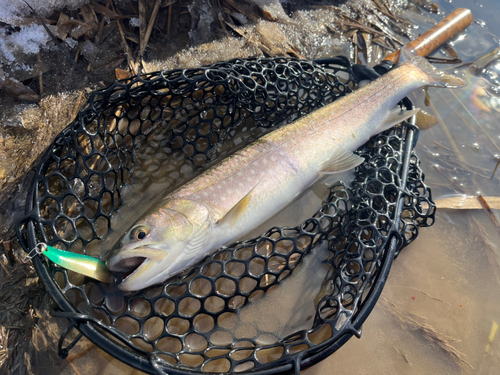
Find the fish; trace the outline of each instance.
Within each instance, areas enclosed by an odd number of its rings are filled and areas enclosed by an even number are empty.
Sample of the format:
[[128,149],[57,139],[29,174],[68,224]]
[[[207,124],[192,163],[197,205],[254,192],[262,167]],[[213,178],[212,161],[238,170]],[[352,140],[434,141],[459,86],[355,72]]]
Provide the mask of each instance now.
[[285,126],[265,135],[229,157],[224,159],[164,197],[161,202],[141,217],[125,232],[112,249],[106,265],[113,273],[123,275],[118,287],[124,291],[136,291],[162,282],[195,264],[219,248],[238,239],[280,211],[296,197],[323,175],[338,173],[351,169],[362,163],[364,159],[353,152],[369,140],[372,136],[390,128],[417,113],[419,109],[403,110],[397,104],[412,91],[423,86],[450,87],[461,87],[466,84],[459,78],[440,72],[407,46],[402,52],[404,61],[383,76],[363,87]]

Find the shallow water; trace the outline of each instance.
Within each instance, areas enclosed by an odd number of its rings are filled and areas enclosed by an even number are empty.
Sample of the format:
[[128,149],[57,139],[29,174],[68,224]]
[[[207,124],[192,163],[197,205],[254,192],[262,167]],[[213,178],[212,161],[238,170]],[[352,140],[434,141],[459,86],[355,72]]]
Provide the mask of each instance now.
[[[333,369],[364,374],[393,373],[424,374],[430,373],[443,374],[495,374],[500,364],[500,338],[493,334],[495,325],[500,323],[500,281],[499,230],[492,224],[483,210],[438,210],[435,226],[421,230],[419,239],[403,252],[394,263],[385,289],[379,302],[363,327],[362,340],[352,339],[341,349],[324,361],[307,370],[305,374],[331,374]],[[489,180],[497,161],[494,154],[500,154],[499,112],[494,108],[495,96],[488,91],[491,85],[485,79],[467,76],[469,86],[459,91],[441,90],[429,90],[432,106],[428,110],[442,120],[436,127],[422,132],[416,149],[427,177],[426,183],[432,187],[434,199],[461,194],[473,195],[480,191],[484,196],[498,196],[499,173]],[[246,322],[249,329],[256,329],[284,336],[298,328],[308,328],[309,317],[315,308],[302,296],[310,294],[306,291],[318,289],[324,275],[320,269],[315,278],[304,280],[309,271],[321,263],[322,252],[309,255],[300,269],[280,287],[242,310],[240,319]],[[139,373],[107,355],[84,339],[66,360],[54,368],[48,365],[40,370],[58,369],[60,374],[135,374]],[[464,61],[470,61],[499,45],[495,36],[477,24],[472,26],[463,39],[455,43],[455,48]],[[273,225],[294,225],[315,212],[321,201],[311,189],[291,206],[248,236],[261,233]],[[477,2],[454,0],[452,4],[446,1],[438,4],[448,12],[454,7],[471,6],[474,13]],[[259,324],[253,313],[261,307],[270,312],[265,325]],[[287,296],[270,310],[269,305],[279,292]],[[425,109],[424,95],[420,91],[412,99]],[[477,17],[496,27],[489,19],[491,11]],[[292,306],[301,312],[302,320],[289,313]],[[288,313],[274,314],[282,309]]]
[[[500,363],[500,345],[495,335],[489,346],[489,338],[500,318],[498,263],[498,251],[496,247],[491,248],[478,233],[477,224],[470,221],[474,216],[486,229],[492,242],[498,244],[498,234],[482,212],[462,212],[456,213],[438,213],[435,225],[423,232],[419,239],[400,255],[394,264],[382,297],[363,327],[363,337],[359,340],[353,339],[328,359],[308,370],[305,374],[330,374],[332,368],[347,368],[356,373],[365,374],[394,373],[417,374],[496,374]],[[453,221],[453,225],[448,219],[447,214]]]

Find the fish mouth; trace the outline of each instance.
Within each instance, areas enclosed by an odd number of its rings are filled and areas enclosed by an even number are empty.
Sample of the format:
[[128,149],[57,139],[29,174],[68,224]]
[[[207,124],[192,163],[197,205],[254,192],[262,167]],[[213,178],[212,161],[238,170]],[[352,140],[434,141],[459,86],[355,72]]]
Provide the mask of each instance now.
[[151,279],[151,273],[157,270],[152,270],[168,254],[163,250],[147,247],[149,248],[135,249],[131,249],[119,252],[110,258],[106,263],[107,268],[116,275],[119,281],[118,285],[119,289],[126,291],[142,289],[145,282],[148,278]]
[[123,259],[118,262],[114,263],[108,267],[113,273],[120,274],[120,281],[122,282],[128,277],[134,273],[148,258],[144,257],[132,257]]

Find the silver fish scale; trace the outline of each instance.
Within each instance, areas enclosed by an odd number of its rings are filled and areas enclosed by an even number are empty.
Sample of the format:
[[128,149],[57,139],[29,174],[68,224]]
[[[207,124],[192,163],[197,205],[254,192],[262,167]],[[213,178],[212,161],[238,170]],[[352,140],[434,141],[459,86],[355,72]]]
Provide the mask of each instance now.
[[[132,294],[124,294],[115,286],[81,278],[36,256],[33,261],[43,283],[60,308],[53,315],[65,317],[96,344],[129,365],[151,374],[180,374],[253,371],[261,374],[299,371],[338,349],[350,336],[356,335],[377,300],[394,257],[418,235],[419,228],[433,224],[435,208],[417,158],[411,151],[415,129],[407,124],[375,137],[357,152],[368,160],[357,168],[350,188],[342,183],[332,187],[328,198],[316,214],[296,227],[273,228],[257,238],[229,246],[206,258],[194,267],[160,285]],[[114,215],[126,209],[123,198],[127,186],[134,183],[139,194],[149,184],[156,183],[169,191],[201,172],[207,165],[223,158],[273,128],[287,123],[346,94],[357,82],[348,59],[340,57],[319,62],[280,58],[267,59],[237,59],[200,68],[159,72],[118,82],[107,89],[93,93],[75,121],[60,134],[42,157],[32,180],[26,215],[17,225],[18,235],[26,251],[40,241],[70,251],[98,256],[115,228]],[[306,254],[325,241],[328,245],[331,289],[317,304],[313,328],[263,342],[261,331],[237,338],[223,322],[237,319],[242,308],[288,278]],[[348,82],[341,82],[335,75],[340,70],[350,75]],[[62,357],[68,354],[71,345],[58,348]]]

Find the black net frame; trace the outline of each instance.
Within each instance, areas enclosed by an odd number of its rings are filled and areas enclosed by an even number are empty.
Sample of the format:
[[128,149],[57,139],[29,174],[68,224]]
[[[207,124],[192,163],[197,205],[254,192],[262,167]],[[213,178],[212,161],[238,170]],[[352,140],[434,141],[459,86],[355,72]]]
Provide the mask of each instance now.
[[[227,246],[162,286],[127,296],[94,281],[74,282],[65,270],[37,256],[33,260],[38,273],[59,308],[53,315],[68,318],[71,322],[66,333],[74,326],[100,348],[131,366],[148,373],[184,374],[188,373],[247,372],[258,374],[282,373],[310,366],[337,350],[353,335],[360,336],[361,326],[373,308],[382,290],[394,257],[418,235],[418,228],[433,224],[435,209],[418,160],[412,150],[419,131],[409,122],[373,138],[356,152],[367,160],[356,169],[351,187],[341,183],[333,187],[323,207],[311,218],[294,228],[273,228],[257,238]],[[40,241],[72,251],[75,243],[81,244],[77,251],[86,253],[91,243],[108,235],[112,215],[123,203],[119,190],[134,179],[155,180],[154,173],[137,173],[145,164],[137,150],[152,140],[159,129],[172,158],[180,150],[195,174],[207,164],[221,159],[226,153],[218,146],[238,138],[231,128],[248,120],[255,129],[268,129],[283,125],[348,93],[360,80],[377,78],[378,74],[369,68],[351,65],[345,57],[324,60],[308,61],[289,58],[237,59],[200,68],[158,72],[117,82],[107,89],[93,93],[75,121],[59,135],[41,159],[32,182],[27,202],[27,214],[16,227],[22,244],[28,252]],[[220,324],[223,314],[235,314],[245,305],[286,279],[309,251],[322,242],[329,243],[332,290],[319,301],[313,327],[269,344],[263,344],[254,337],[224,343],[213,338]],[[163,331],[153,339],[145,333],[148,320],[163,319]],[[196,327],[196,317],[202,314],[211,317],[214,327],[206,332]],[[123,317],[139,324],[137,332],[126,332],[118,323]],[[186,332],[169,330],[168,324],[175,319],[189,322]],[[125,311],[114,311],[108,301],[108,295],[124,300]],[[149,312],[141,316],[133,313],[136,299],[149,305]],[[187,348],[186,340],[195,336],[205,344],[195,350]],[[64,348],[64,334],[59,349],[62,356],[67,355],[80,336]],[[107,221],[108,232],[97,231],[99,217]],[[67,207],[68,196],[79,206],[76,215]],[[175,353],[165,350],[176,340],[182,344]],[[102,301],[91,300],[92,289],[101,292]],[[201,292],[194,287],[204,281],[211,291]],[[81,293],[84,303],[71,300],[70,293]],[[199,357],[200,363],[181,359],[186,355]],[[192,315],[185,305],[202,305]],[[64,234],[63,227],[73,229],[73,238]],[[114,183],[108,187],[106,176],[114,175]],[[146,161],[156,149],[144,153]],[[91,228],[90,234],[83,229],[88,223]],[[413,108],[408,99],[401,104]],[[214,307],[221,300],[222,310]]]

